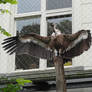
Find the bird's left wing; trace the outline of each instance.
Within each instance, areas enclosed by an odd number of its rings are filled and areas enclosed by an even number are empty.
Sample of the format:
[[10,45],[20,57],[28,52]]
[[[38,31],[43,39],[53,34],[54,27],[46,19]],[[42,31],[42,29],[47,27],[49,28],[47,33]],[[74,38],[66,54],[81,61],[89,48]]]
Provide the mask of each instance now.
[[[69,39],[69,40],[73,41],[71,43],[68,47],[67,51],[63,53],[63,57],[68,58],[73,58],[80,55],[85,51],[86,51],[90,48],[92,41],[90,30],[86,30],[82,31],[82,29],[79,33],[79,36],[76,35],[76,37],[73,37],[73,35],[71,35],[71,39]],[[66,39],[68,40],[68,38]],[[78,33],[77,32],[77,34],[78,34]],[[74,35],[75,35],[75,34],[74,33]]]
[[23,36],[18,36],[12,37],[5,39],[4,40],[3,44],[2,42],[4,50],[7,50],[7,53],[13,54],[15,51],[17,55],[23,54],[27,54],[34,57],[40,58],[47,59],[51,60],[53,55],[53,53],[47,49],[49,43],[51,39],[50,37],[44,37],[34,33],[30,33],[32,34],[27,34]]

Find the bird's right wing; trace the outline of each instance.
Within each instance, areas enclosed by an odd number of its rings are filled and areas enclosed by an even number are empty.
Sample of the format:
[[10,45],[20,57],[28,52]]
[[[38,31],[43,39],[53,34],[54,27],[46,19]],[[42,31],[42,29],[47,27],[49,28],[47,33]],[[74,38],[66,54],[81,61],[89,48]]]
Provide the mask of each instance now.
[[23,36],[19,36],[11,37],[3,40],[5,41],[1,44],[5,45],[3,46],[4,50],[7,50],[7,53],[13,54],[15,51],[17,55],[23,54],[27,54],[34,57],[40,58],[47,59],[51,60],[53,56],[53,53],[49,50],[47,48],[48,45],[50,40],[51,40],[50,37],[44,37],[37,34],[31,33],[33,34],[28,34]]

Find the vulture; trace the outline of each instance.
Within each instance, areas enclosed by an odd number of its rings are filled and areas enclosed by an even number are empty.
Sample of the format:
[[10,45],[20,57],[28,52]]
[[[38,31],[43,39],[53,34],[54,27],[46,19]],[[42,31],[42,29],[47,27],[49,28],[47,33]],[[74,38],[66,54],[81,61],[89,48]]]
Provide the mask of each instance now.
[[61,31],[57,28],[57,24],[55,24],[51,23],[52,29],[53,27],[53,32],[51,36],[55,36],[54,37],[61,34]]
[[[91,35],[90,30],[79,30],[79,31],[73,34],[62,34],[60,31],[58,35],[57,33],[56,35],[57,31],[54,31],[55,34],[50,36],[46,36],[46,37],[38,35],[39,34],[33,33],[23,35],[15,36],[4,39],[3,46],[4,50],[6,50],[10,55],[14,53],[15,52],[18,54],[16,55],[27,54],[31,56],[33,56],[37,58],[41,58],[45,59],[52,60],[54,56],[62,56],[63,59],[70,59],[80,55],[85,51],[86,51],[90,48],[91,44]],[[54,30],[56,30],[55,28],[54,26]]]
[[[51,23],[51,26],[53,30],[53,32],[51,36],[56,37],[56,36],[61,34],[61,31],[57,28],[57,24],[55,23],[56,24]],[[63,60],[64,64],[68,62],[68,61],[72,61],[72,58],[66,59],[68,58],[63,58]],[[57,53],[56,52],[56,54],[57,54]]]

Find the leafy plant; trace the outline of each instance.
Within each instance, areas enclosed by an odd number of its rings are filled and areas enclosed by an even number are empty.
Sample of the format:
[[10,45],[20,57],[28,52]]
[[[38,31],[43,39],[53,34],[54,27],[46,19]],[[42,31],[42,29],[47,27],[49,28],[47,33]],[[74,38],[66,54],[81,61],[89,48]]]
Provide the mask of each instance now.
[[[4,87],[0,88],[0,92],[16,92],[22,89],[22,85],[23,87],[25,83],[32,83],[32,81],[30,80],[26,80],[23,78],[12,79],[2,78],[0,81],[2,80],[3,81],[8,81],[7,85],[6,83]],[[14,83],[15,82],[17,83]]]
[[23,78],[18,78],[17,80],[16,78],[16,82],[20,85],[24,86],[25,83],[32,83],[32,81],[30,80],[26,80]]
[[0,4],[4,4],[8,3],[13,4],[17,4],[18,3],[17,0],[0,0]]
[[65,66],[69,66],[73,64],[71,63],[73,62],[69,61],[68,62],[63,65]]
[[3,88],[0,88],[0,92],[16,92],[22,89],[21,88],[18,84],[7,84],[7,86]]
[[[14,5],[12,4],[17,4],[18,3],[17,0],[0,0],[0,4],[7,4],[8,3]],[[5,29],[0,26],[0,33],[2,33],[2,34],[7,36],[11,36]],[[7,13],[11,14],[11,13],[8,9],[4,9],[0,8],[0,11],[2,14]]]
[[7,13],[11,14],[11,12],[7,9],[0,9],[0,11],[2,14]]

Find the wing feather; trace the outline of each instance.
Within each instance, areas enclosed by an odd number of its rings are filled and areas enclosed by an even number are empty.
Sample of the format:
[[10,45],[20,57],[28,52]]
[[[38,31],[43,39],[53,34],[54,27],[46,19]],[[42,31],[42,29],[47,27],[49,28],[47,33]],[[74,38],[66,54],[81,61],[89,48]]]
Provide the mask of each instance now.
[[14,42],[12,42],[3,46],[4,50],[6,50],[10,48],[15,45],[16,45],[16,44],[15,40]]
[[[16,46],[14,46],[10,48],[7,52],[7,53],[11,54],[9,55],[13,54],[16,50]],[[9,53],[9,52],[10,52],[11,53]]]
[[27,54],[38,58],[42,58],[51,60],[53,55],[53,53],[46,48],[50,40],[51,40],[50,37],[45,37],[32,33],[33,34],[28,34],[23,36],[19,36],[11,37],[3,40],[5,41],[1,44],[5,45],[3,46],[4,50],[7,50],[7,53],[13,54],[15,51],[17,55],[23,54]]
[[[11,37],[3,40],[5,41],[1,44],[5,45],[2,47],[6,49],[4,50],[8,50],[7,52],[11,54],[15,52],[16,52],[17,55],[23,54],[27,54],[38,58],[42,58],[51,60],[53,58],[54,54],[49,50],[47,48],[52,39],[51,36],[45,37],[39,35],[34,33],[30,34],[28,34],[23,36],[19,36]],[[64,38],[62,38],[63,36],[61,35],[61,39],[65,39],[64,41],[68,42],[66,43],[71,43],[67,45],[69,46],[66,46],[68,48],[65,48],[65,52],[62,54],[64,58],[72,58],[76,56],[80,55],[85,51],[89,49],[91,45],[91,34],[89,30],[82,30],[74,34],[68,35],[64,35]],[[61,45],[64,45],[65,46],[64,44]]]
[[[77,40],[73,40],[72,44],[75,44],[75,45],[65,52],[63,53],[63,57],[70,58],[74,58],[75,56],[79,56],[80,55],[85,51],[86,51],[90,48],[91,44],[91,34],[89,30],[87,30],[85,31],[89,34],[88,35],[86,39],[82,39],[78,41],[77,41],[76,45],[75,43],[73,42]],[[83,36],[82,34],[81,36]],[[79,39],[78,37],[77,39]],[[85,34],[84,33],[84,35],[85,35]],[[80,36],[80,38],[81,38],[81,37]],[[70,46],[71,46],[71,45],[70,44]]]

